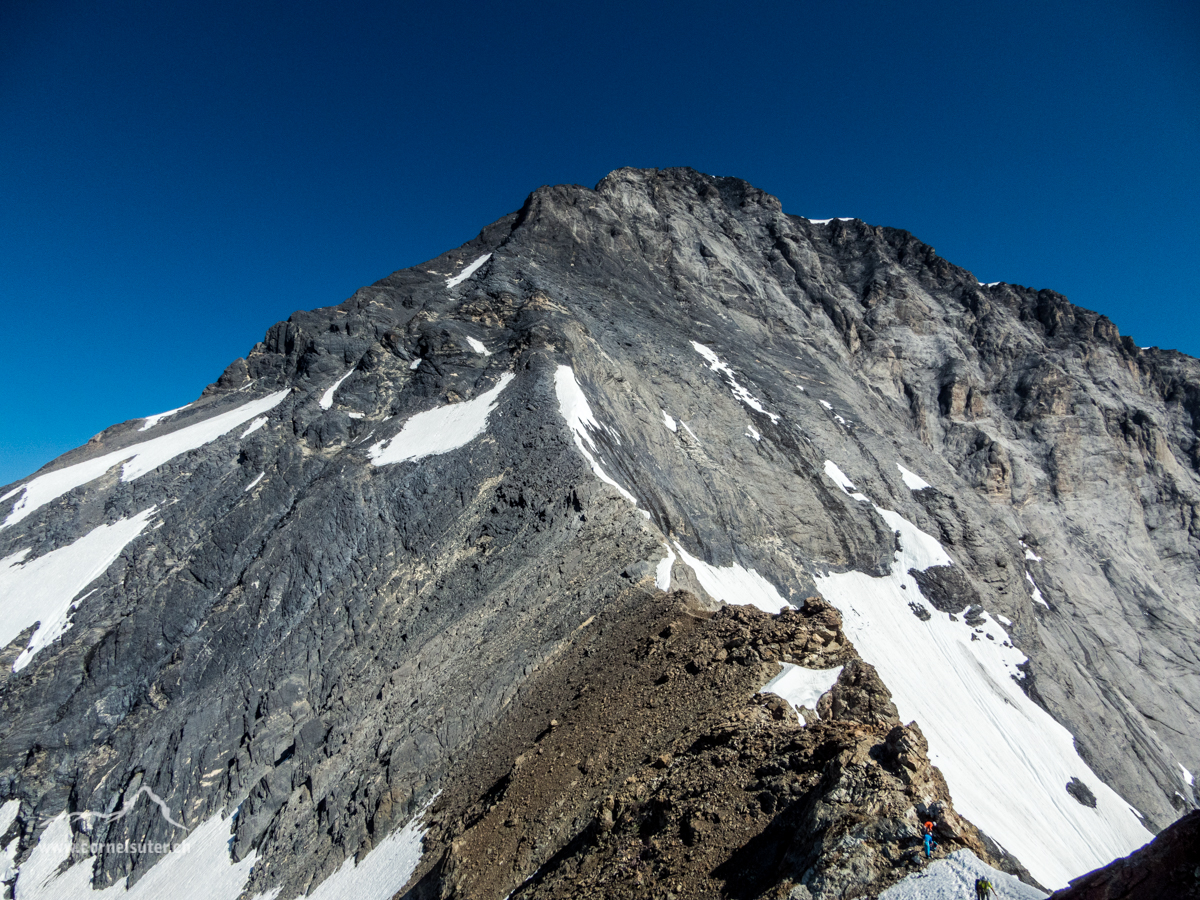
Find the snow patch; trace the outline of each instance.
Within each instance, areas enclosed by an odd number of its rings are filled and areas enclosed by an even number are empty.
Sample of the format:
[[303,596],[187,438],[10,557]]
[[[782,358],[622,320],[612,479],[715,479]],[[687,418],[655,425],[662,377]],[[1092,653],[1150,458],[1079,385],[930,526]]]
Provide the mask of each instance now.
[[0,560],[0,646],[5,646],[31,625],[40,623],[30,637],[28,644],[13,664],[12,671],[17,672],[27,666],[35,653],[63,634],[71,627],[70,614],[77,605],[72,602],[84,588],[107,570],[127,545],[144,530],[157,507],[152,507],[134,516],[98,527],[73,543],[26,562],[30,549],[22,550]]
[[1026,560],[1037,561],[1042,561],[1042,558],[1034,553],[1027,545],[1024,541],[1019,541],[1020,545],[1024,552],[1024,556]]
[[[1180,767],[1184,781],[1190,787],[1194,786],[1194,777],[1192,773],[1181,764]],[[0,833],[3,833],[4,828],[2,824],[0,824]]]
[[[891,691],[902,721],[917,720],[928,740],[930,760],[943,771],[958,811],[1020,860],[1040,883],[1055,887],[1134,850],[1152,837],[1125,803],[1076,753],[1072,734],[1028,698],[1018,685],[1025,656],[1012,646],[1001,624],[984,612],[983,634],[931,607],[909,571],[954,564],[938,541],[893,511],[874,508],[900,536],[891,574],[877,578],[857,571],[815,577],[821,594],[842,613],[844,630],[863,658],[876,667]],[[1085,783],[1098,800],[1095,810],[1081,805],[1064,788],[1074,777]],[[913,603],[930,613],[926,621],[912,613]],[[829,477],[847,489],[827,467]]]
[[728,379],[731,391],[738,400],[747,406],[769,417],[773,423],[778,423],[780,417],[776,414],[767,412],[759,400],[751,395],[748,390],[739,384],[729,366],[721,361],[715,352],[706,346],[695,341],[691,341],[692,346],[709,364],[709,368],[713,371],[723,375]]
[[594,417],[586,397],[576,381],[572,368],[567,365],[559,365],[555,375],[555,387],[560,409],[560,413],[573,433],[576,445],[587,460],[595,475],[601,480],[617,489],[623,497],[636,506],[638,501],[631,493],[607,475],[588,448],[594,451],[596,447],[588,429],[597,430],[602,427]]
[[747,429],[746,436],[750,437],[756,441],[761,441],[761,433],[756,430],[753,426],[747,424]]
[[779,663],[781,671],[760,689],[760,693],[774,693],[788,702],[798,714],[801,708],[807,708],[816,712],[818,700],[833,687],[844,667],[821,670],[809,669],[787,663]]
[[833,407],[830,403],[822,399],[818,402],[827,410],[832,411]]
[[997,621],[1006,626],[1012,626],[1012,621],[1006,617],[998,614],[996,617]]
[[328,410],[332,407],[335,393],[341,385],[354,371],[354,367],[346,371],[336,382],[323,393],[319,401],[320,408]]
[[1044,598],[1041,592],[1029,572],[1026,572],[1026,578],[1032,589],[1032,600],[1037,603],[1048,609],[1050,608],[1048,603]]
[[827,224],[833,221],[854,221],[854,217],[832,217],[834,218],[818,219],[807,219],[812,224]]
[[856,490],[855,486],[836,464],[829,460],[825,460],[824,465],[824,471],[827,477],[834,481],[842,491],[857,501],[862,502],[870,502],[867,496]]
[[746,570],[735,562],[727,567],[712,566],[689,554],[676,541],[675,546],[682,561],[693,570],[701,586],[716,600],[733,605],[752,605],[771,614],[790,607],[772,584],[754,570]]
[[658,563],[656,569],[655,584],[658,589],[664,591],[669,591],[671,582],[671,572],[676,556],[668,543],[666,546],[667,556]]
[[485,356],[491,356],[492,352],[486,349],[485,345],[480,341],[473,337],[468,337],[467,340],[471,348],[478,354]]
[[[12,881],[16,870],[14,864],[18,843],[15,837],[9,841],[8,846],[0,848],[0,884]],[[0,837],[6,832],[15,819],[20,807],[20,800],[15,799],[5,802],[0,808]]]
[[126,461],[122,469],[121,481],[129,482],[155,469],[175,457],[213,441],[239,425],[277,406],[289,393],[285,389],[164,435],[35,477],[24,485],[24,494],[15,505],[0,529],[16,524],[44,505],[73,489],[100,477],[119,462]]
[[879,900],[964,900],[975,895],[975,881],[983,877],[992,883],[994,900],[1044,900],[1048,895],[1022,882],[1014,876],[996,870],[979,860],[970,850],[962,849],[945,858],[934,861],[918,872],[908,876],[879,895]]
[[[170,852],[161,858],[129,889],[123,881],[102,890],[91,889],[94,857],[86,857],[60,873],[59,868],[69,857],[75,836],[64,811],[48,825],[28,859],[19,868],[14,896],[22,900],[158,900],[166,896],[176,900],[235,900],[241,895],[258,854],[253,850],[238,863],[232,862],[230,856],[232,817],[215,816],[200,825]],[[276,888],[255,900],[274,900],[280,890]]]
[[353,856],[347,858],[340,868],[317,886],[308,896],[308,900],[389,900],[400,892],[417,868],[423,851],[423,841],[426,831],[421,822],[429,804],[425,804],[403,828],[391,833],[355,865]]
[[365,414],[361,412],[349,412],[347,414],[349,418],[354,420],[363,419],[365,416]]
[[413,371],[417,370],[420,366],[423,360],[418,357],[412,361],[409,365],[409,370]]
[[436,408],[413,415],[404,424],[400,432],[392,438],[375,443],[368,450],[368,456],[376,467],[448,452],[463,446],[476,438],[486,430],[488,417],[494,409],[500,394],[515,377],[512,373],[504,373],[495,387],[471,400]]
[[446,288],[451,289],[457,286],[469,278],[492,257],[490,252],[477,259],[464,269],[459,275],[446,278]]
[[268,418],[264,416],[260,416],[252,421],[245,431],[240,435],[239,439],[244,438],[265,426],[268,422]]
[[694,432],[692,430],[687,424],[687,423],[680,420],[680,423],[685,430],[692,439],[698,444],[700,443]]
[[664,424],[673,433],[677,432],[677,425],[675,420],[664,410],[660,410],[664,418]]
[[259,473],[244,489],[244,493],[248,493],[261,482],[265,475],[265,471],[264,473]]
[[902,465],[897,462],[897,467],[902,475],[902,479],[907,487],[911,490],[916,491],[931,488],[931,485],[914,473]]
[[137,431],[146,431],[152,428],[162,420],[190,407],[192,404],[188,403],[181,407],[153,415],[145,418],[143,424]]

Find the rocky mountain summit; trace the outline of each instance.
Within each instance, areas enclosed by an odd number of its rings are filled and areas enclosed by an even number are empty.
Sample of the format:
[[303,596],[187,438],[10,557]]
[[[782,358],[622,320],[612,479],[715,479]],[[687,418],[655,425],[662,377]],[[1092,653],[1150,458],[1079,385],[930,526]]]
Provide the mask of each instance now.
[[363,288],[338,306],[292,314],[184,409],[114,426],[0,495],[0,881],[24,898],[160,896],[273,898],[872,897],[925,871],[920,823],[935,821],[936,855],[1019,875],[1035,897],[1129,853],[1198,804],[1191,772],[1200,767],[1200,362],[1175,352],[1139,348],[1110,322],[1051,291],[979,282],[906,232],[849,219],[806,220],[743,181],[682,170],[620,170],[595,187],[547,186],[464,246]]

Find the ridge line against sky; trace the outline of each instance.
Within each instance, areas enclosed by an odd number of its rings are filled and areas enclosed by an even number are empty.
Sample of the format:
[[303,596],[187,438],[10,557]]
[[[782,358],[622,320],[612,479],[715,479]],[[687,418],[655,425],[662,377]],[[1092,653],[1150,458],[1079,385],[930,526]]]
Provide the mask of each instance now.
[[1200,7],[1184,2],[1017,3],[983,11],[937,2],[818,9],[768,2],[735,11],[717,3],[606,4],[571,10],[540,2],[441,10],[367,1],[344,13],[314,2],[100,5],[66,0],[7,4],[0,15],[0,295],[6,315],[5,390],[0,393],[0,485],[19,479],[111,424],[186,404],[291,311],[335,305],[365,284],[459,246],[545,183],[594,184],[614,168],[686,165],[711,174],[737,176],[779,197],[787,213],[820,218],[845,215],[907,230],[980,278],[1051,289],[1108,316],[1139,343],[1200,354],[1194,248],[1200,245],[1200,53]]

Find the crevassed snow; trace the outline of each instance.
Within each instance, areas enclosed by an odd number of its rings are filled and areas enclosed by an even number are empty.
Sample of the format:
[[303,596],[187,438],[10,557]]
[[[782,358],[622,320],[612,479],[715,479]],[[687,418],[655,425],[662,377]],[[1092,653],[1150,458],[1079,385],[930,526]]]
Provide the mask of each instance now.
[[248,493],[250,491],[261,482],[265,474],[265,472],[259,474],[244,488],[244,492]]
[[761,402],[750,394],[748,390],[739,384],[729,366],[721,361],[715,352],[706,346],[695,341],[691,341],[692,346],[709,364],[709,368],[713,371],[723,375],[728,379],[731,391],[738,400],[747,406],[769,417],[773,423],[778,423],[780,417],[776,414],[766,411]]
[[827,476],[836,483],[843,492],[860,502],[870,502],[867,496],[856,490],[855,486],[836,464],[829,460],[825,460],[824,465],[824,471]]
[[667,556],[657,564],[655,582],[658,589],[664,591],[669,591],[671,580],[671,572],[676,556],[668,543],[666,547]]
[[1048,609],[1050,608],[1048,603],[1045,599],[1029,572],[1026,572],[1026,580],[1030,583],[1032,591],[1032,597],[1033,601],[1038,603]]
[[263,415],[254,419],[246,429],[240,436],[240,438],[244,438],[265,426],[269,419]]
[[559,365],[555,375],[555,387],[560,409],[560,413],[573,433],[576,445],[587,460],[596,476],[619,491],[623,497],[636,506],[637,500],[632,494],[614,480],[604,471],[588,448],[595,450],[595,444],[588,430],[598,430],[601,426],[595,418],[586,397],[576,381],[572,368],[567,365]]
[[277,406],[289,394],[286,389],[247,403],[205,420],[149,440],[35,477],[24,485],[24,493],[0,528],[4,528],[19,522],[47,503],[75,488],[98,478],[118,463],[126,459],[121,476],[122,482],[129,482],[151,471],[177,456],[211,442],[241,424]]
[[[11,881],[15,873],[14,861],[18,845],[18,840],[14,836],[6,847],[0,847],[0,884]],[[20,807],[20,800],[15,800],[6,801],[0,808],[0,837],[6,832],[15,819]]]
[[368,450],[368,456],[376,467],[448,452],[466,445],[486,430],[488,417],[495,407],[501,393],[515,377],[512,373],[503,373],[495,387],[471,400],[440,407],[415,414],[405,422],[400,432],[392,438],[375,443]]
[[969,849],[961,849],[943,859],[935,860],[920,871],[908,876],[879,895],[879,900],[966,900],[975,896],[975,883],[978,878],[985,878],[992,883],[994,900],[1044,900],[1048,895],[1022,882],[1014,876],[996,870],[981,861]]
[[330,409],[333,403],[335,394],[337,390],[346,379],[355,371],[355,367],[352,366],[330,387],[323,393],[319,401],[320,408],[325,409]]
[[402,828],[393,832],[377,845],[356,865],[353,856],[347,858],[341,867],[322,882],[308,896],[308,900],[389,900],[402,889],[418,866],[423,850],[423,839],[426,831],[422,822],[428,803]]
[[175,409],[153,415],[145,418],[142,425],[137,431],[146,431],[154,427],[158,422],[179,412],[191,406],[190,403]]
[[[229,851],[232,817],[214,816],[200,825],[158,861],[129,889],[123,880],[103,890],[91,889],[94,857],[86,857],[59,874],[58,869],[69,858],[74,838],[67,817],[65,812],[47,826],[30,856],[19,868],[15,891],[16,900],[160,900],[166,896],[174,900],[236,900],[242,892],[257,857],[253,850],[238,863],[232,862]],[[274,900],[280,890],[276,888],[255,900]]]
[[468,337],[467,340],[470,346],[475,352],[484,356],[488,356],[492,355],[492,352],[486,349],[485,345],[480,341],[473,337]]
[[[879,578],[855,571],[815,577],[820,592],[842,612],[844,629],[864,659],[878,669],[904,721],[917,720],[928,740],[930,760],[943,771],[958,811],[1019,859],[1040,883],[1056,888],[1139,847],[1152,837],[1123,800],[1097,776],[1077,754],[1071,734],[1024,694],[1017,682],[1025,656],[1009,644],[1004,628],[985,613],[984,634],[932,608],[908,570],[953,564],[939,542],[894,512],[874,507],[900,537],[891,574]],[[1064,790],[1073,777],[1083,781],[1097,798],[1097,809],[1082,806]],[[917,602],[931,613],[923,622],[909,607]]]
[[682,561],[692,568],[701,586],[716,600],[733,605],[752,605],[767,612],[776,613],[790,606],[773,585],[753,569],[747,570],[735,563],[727,567],[712,566],[689,554],[676,541],[675,546]]
[[677,425],[675,420],[664,410],[660,410],[664,418],[664,424],[671,432],[677,432]]
[[781,671],[760,689],[760,693],[774,693],[788,702],[798,713],[801,708],[806,708],[816,711],[817,703],[822,695],[832,689],[842,671],[842,666],[824,670],[810,669],[787,663],[779,663]]
[[463,270],[459,275],[446,278],[446,287],[452,289],[466,280],[491,258],[492,254],[490,252],[478,258]]
[[902,475],[902,479],[907,487],[914,491],[930,488],[931,485],[914,473],[902,465],[897,462],[897,467]]
[[134,516],[97,527],[75,542],[27,562],[22,562],[31,550],[25,549],[0,560],[0,646],[5,646],[35,622],[40,623],[12,667],[13,672],[23,669],[37,652],[71,627],[70,615],[75,598],[89,584],[106,571],[128,543],[144,530],[157,507],[152,507]]

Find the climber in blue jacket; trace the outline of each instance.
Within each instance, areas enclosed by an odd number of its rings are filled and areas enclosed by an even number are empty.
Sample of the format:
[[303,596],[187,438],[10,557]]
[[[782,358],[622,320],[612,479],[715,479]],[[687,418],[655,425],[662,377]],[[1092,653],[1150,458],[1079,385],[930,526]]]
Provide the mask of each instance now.
[[933,839],[933,835],[930,831],[926,831],[923,837],[925,853],[927,858],[931,858],[933,848],[936,844]]

